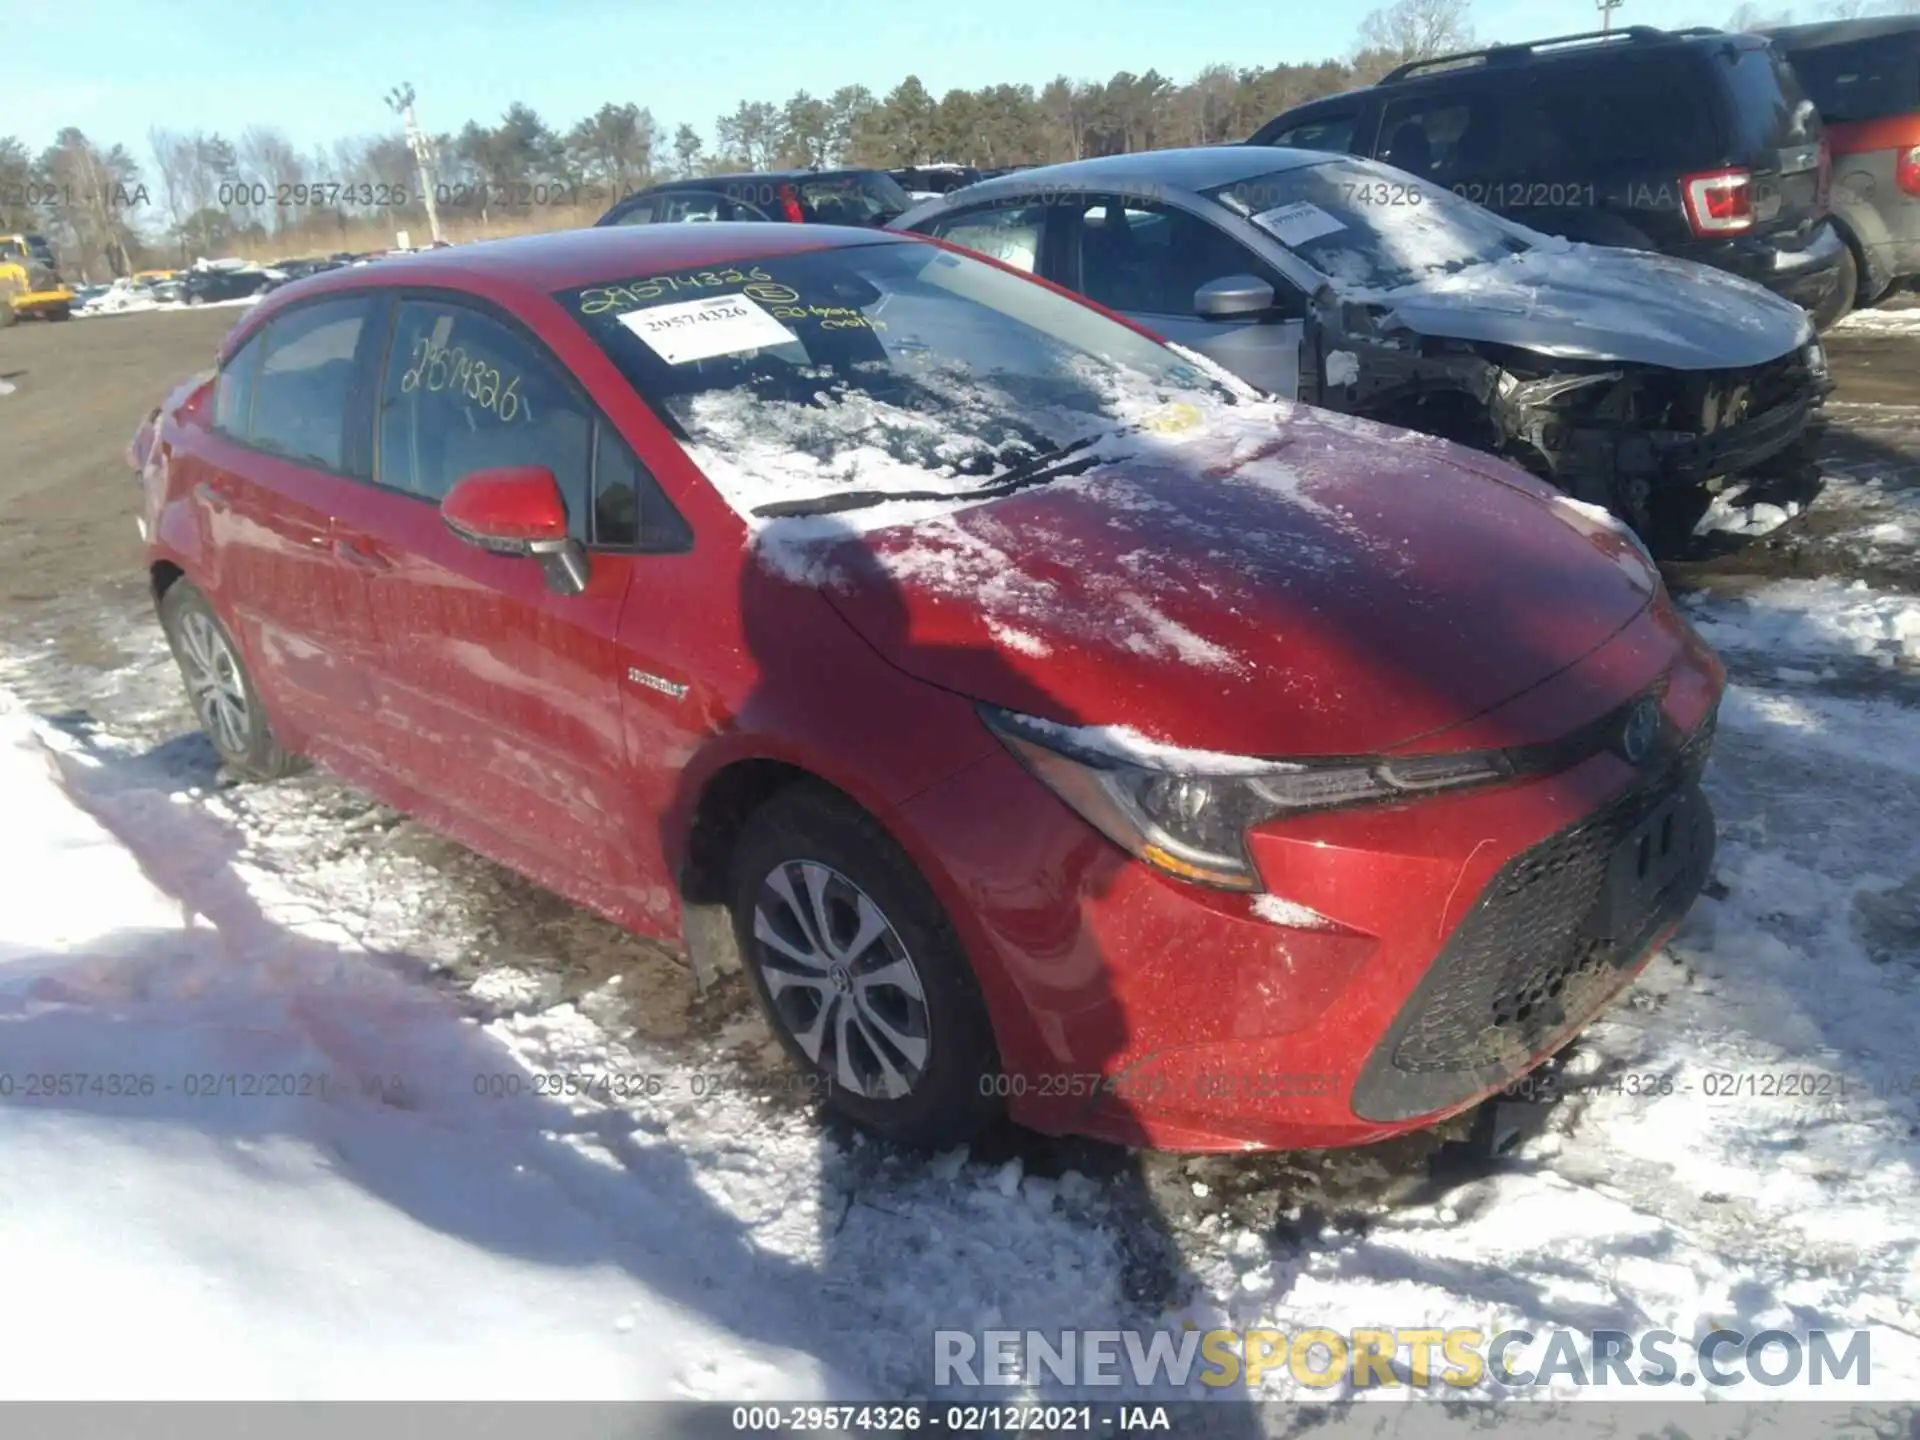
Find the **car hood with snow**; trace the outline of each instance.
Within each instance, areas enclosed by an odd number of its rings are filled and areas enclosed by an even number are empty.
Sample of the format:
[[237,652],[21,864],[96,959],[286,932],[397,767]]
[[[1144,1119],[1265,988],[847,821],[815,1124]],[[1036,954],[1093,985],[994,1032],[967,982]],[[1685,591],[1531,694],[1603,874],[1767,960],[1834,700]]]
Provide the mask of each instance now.
[[[1489,710],[1565,670],[1628,627],[1657,593],[1657,578],[1632,540],[1509,467],[1436,440],[1294,406],[1264,405],[1190,435],[1136,446],[1086,473],[1000,499],[858,533],[822,536],[819,521],[775,522],[760,537],[781,568],[815,578],[850,624],[903,671],[979,700],[1031,712],[1045,695],[1044,719],[1071,724],[1125,723],[1168,744],[1252,756],[1374,754],[1407,745]],[[798,568],[785,524],[796,525],[810,559]]]
[[1741,369],[1779,359],[1813,340],[1813,325],[1803,310],[1757,285],[1708,266],[1652,253],[1574,244],[1542,237],[1540,247],[1499,261],[1383,292],[1362,292],[1346,297],[1376,313],[1382,332],[1406,329],[1422,335],[1512,346],[1552,358],[1626,362],[1682,370]]

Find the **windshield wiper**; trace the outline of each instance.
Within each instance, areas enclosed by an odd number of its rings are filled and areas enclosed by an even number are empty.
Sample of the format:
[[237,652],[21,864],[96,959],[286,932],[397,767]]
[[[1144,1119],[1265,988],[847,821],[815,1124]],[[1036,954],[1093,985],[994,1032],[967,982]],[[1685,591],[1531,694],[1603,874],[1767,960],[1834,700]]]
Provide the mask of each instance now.
[[1098,463],[1095,456],[1071,457],[1093,445],[1108,431],[1027,458],[974,488],[959,491],[945,490],[890,491],[854,490],[818,497],[772,502],[755,508],[751,513],[759,519],[844,512],[890,501],[967,501],[997,498],[1037,484],[1079,473]]

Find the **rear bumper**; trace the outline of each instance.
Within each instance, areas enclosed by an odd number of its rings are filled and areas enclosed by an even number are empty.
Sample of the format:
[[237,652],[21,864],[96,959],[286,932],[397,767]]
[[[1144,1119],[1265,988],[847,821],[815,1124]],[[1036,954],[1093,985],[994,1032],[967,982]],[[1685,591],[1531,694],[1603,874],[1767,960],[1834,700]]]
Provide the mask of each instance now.
[[1814,314],[1833,304],[1838,294],[1845,243],[1832,221],[1823,221],[1805,241],[1797,244],[1766,236],[1747,236],[1701,243],[1678,254],[1751,280]]

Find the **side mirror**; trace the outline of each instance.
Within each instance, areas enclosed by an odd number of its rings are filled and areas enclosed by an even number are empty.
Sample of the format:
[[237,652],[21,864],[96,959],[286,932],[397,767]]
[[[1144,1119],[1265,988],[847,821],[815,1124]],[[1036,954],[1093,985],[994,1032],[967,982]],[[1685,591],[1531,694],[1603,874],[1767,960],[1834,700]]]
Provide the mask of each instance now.
[[515,466],[473,472],[455,484],[440,503],[440,513],[449,530],[468,543],[497,554],[541,558],[551,587],[560,593],[577,594],[586,587],[588,575],[585,549],[568,534],[567,515],[558,484],[550,469],[538,466]]
[[1276,298],[1274,287],[1265,281],[1249,274],[1236,274],[1213,280],[1199,287],[1194,296],[1194,312],[1203,318],[1218,319],[1241,317],[1265,313],[1273,308]]

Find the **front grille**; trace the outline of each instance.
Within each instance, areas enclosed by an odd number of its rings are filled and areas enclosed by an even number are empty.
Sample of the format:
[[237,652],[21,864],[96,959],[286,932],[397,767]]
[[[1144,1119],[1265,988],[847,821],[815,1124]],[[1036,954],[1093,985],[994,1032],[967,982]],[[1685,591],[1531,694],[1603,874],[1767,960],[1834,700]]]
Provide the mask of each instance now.
[[[1714,737],[1711,719],[1680,744],[1670,737],[1649,763],[1649,777],[1582,821],[1510,861],[1492,881],[1434,962],[1369,1062],[1354,1090],[1353,1109],[1365,1119],[1396,1121],[1447,1107],[1508,1076],[1591,1015],[1661,930],[1684,913],[1706,880],[1714,846],[1713,818],[1698,782]],[[1647,849],[1663,842],[1684,851],[1676,872],[1654,891],[1635,883],[1634,854],[1644,870]],[[1671,801],[1675,804],[1658,829],[1622,858],[1623,846]]]

